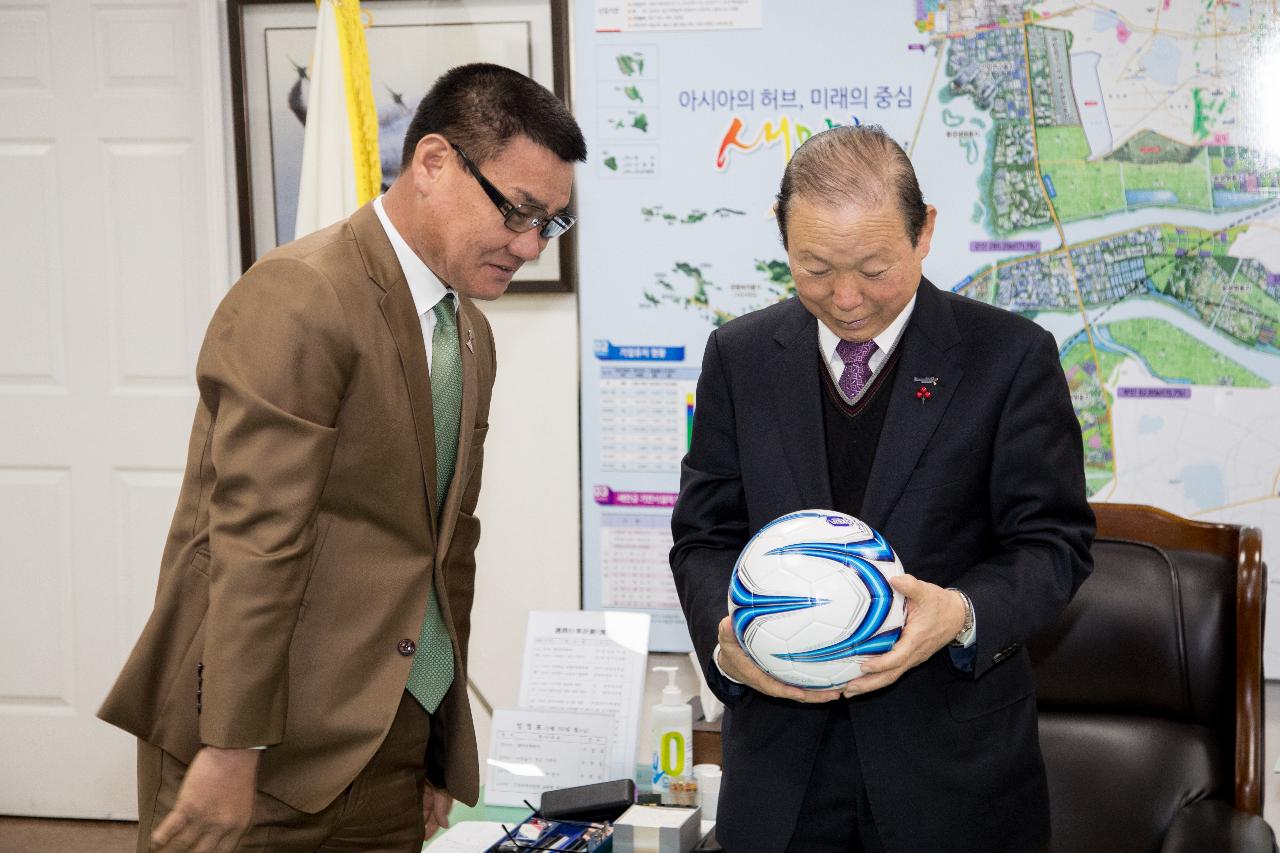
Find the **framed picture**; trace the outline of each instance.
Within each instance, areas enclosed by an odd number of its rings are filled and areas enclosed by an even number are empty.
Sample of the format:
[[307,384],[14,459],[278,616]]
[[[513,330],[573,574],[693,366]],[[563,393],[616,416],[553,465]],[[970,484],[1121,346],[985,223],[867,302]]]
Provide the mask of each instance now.
[[[451,67],[475,61],[493,62],[524,73],[568,102],[569,0],[361,0],[378,121],[384,187],[398,176],[404,134],[421,98],[434,80]],[[242,267],[246,269],[263,253],[293,239],[309,83],[306,72],[313,51],[317,0],[228,0],[231,81]],[[524,264],[509,287],[512,292],[570,291],[574,285],[575,231],[560,237],[537,261]]]

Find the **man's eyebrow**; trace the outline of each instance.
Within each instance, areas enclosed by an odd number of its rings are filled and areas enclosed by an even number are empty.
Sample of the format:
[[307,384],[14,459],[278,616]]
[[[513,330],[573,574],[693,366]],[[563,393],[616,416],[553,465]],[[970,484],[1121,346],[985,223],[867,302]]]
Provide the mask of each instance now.
[[533,205],[548,211],[549,216],[558,216],[565,213],[569,210],[569,204],[558,210],[551,210],[550,206],[532,194],[520,187],[515,187],[512,192],[521,199],[521,203]]
[[550,210],[547,204],[526,190],[518,186],[514,188],[514,193],[522,199],[522,203],[538,206],[546,210]]

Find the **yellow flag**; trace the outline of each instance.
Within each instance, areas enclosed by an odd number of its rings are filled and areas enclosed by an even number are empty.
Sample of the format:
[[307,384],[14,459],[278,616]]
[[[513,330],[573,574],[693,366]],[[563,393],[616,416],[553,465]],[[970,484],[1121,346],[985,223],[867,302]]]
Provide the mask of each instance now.
[[317,0],[318,18],[311,70],[295,232],[297,238],[343,219],[380,192],[382,180],[378,138],[378,121],[372,90],[368,56],[358,0]]

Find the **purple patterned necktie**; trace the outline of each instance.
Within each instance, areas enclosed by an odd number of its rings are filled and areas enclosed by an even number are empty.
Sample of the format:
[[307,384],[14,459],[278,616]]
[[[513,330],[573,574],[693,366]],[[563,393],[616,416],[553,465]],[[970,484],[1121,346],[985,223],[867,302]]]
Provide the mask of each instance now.
[[872,372],[868,363],[877,346],[874,340],[857,343],[841,339],[835,350],[844,363],[845,367],[838,383],[840,389],[850,401],[858,396],[870,380]]

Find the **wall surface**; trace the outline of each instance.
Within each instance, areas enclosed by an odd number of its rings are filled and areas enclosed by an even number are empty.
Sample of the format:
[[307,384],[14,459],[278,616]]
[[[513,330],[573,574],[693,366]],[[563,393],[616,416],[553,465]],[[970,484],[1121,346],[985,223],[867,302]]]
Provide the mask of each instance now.
[[[531,610],[575,610],[579,604],[579,577],[578,430],[577,299],[575,294],[541,295],[511,294],[482,307],[494,327],[498,356],[498,369],[486,446],[484,479],[478,512],[483,528],[477,559],[477,575],[470,662],[472,683],[494,708],[515,708],[527,618]],[[636,760],[646,764],[650,751],[650,707],[658,701],[664,680],[647,673]],[[697,679],[686,655],[651,655],[648,666],[673,665],[679,667],[678,684],[688,698],[698,691]],[[487,756],[490,716],[472,693],[481,764]]]
[[[483,532],[477,555],[477,574],[470,657],[471,681],[494,707],[515,708],[527,613],[532,610],[577,609],[579,605],[578,407],[576,294],[537,295],[510,294],[483,306],[495,332],[498,366],[486,446],[484,477],[478,512]],[[472,695],[482,763],[487,752],[489,715]]]

